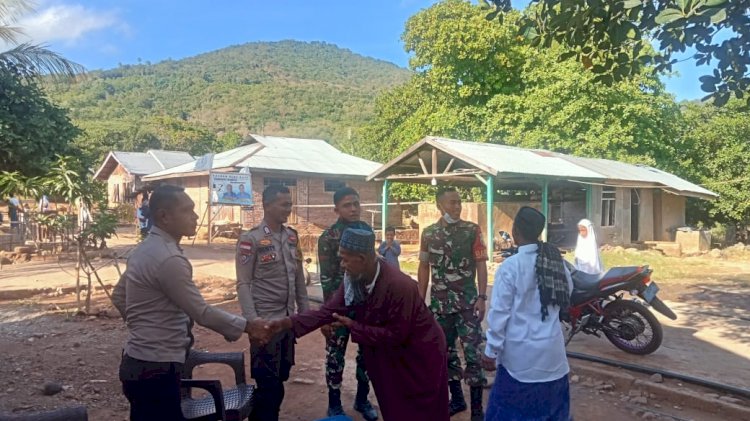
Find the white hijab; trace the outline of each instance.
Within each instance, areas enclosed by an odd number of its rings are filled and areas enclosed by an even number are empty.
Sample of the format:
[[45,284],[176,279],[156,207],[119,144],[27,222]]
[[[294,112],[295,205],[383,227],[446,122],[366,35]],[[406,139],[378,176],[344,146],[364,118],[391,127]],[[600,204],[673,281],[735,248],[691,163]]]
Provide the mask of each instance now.
[[586,228],[588,233],[585,238],[579,234],[575,251],[575,267],[580,271],[592,274],[600,274],[604,271],[600,256],[599,249],[594,229],[592,222],[587,219],[582,219],[577,226],[582,226]]

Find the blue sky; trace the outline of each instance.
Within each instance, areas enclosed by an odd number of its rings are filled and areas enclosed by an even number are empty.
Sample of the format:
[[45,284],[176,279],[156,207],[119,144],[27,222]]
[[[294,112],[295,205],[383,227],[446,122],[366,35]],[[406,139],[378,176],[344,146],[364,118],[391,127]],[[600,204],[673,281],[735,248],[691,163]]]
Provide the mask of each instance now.
[[[399,38],[408,17],[435,2],[428,0],[335,1],[331,0],[301,1],[216,0],[212,1],[183,0],[37,0],[35,13],[22,17],[18,25],[23,27],[32,41],[46,43],[54,50],[90,69],[104,69],[134,63],[138,60],[156,62],[169,58],[178,59],[237,44],[255,41],[273,41],[286,39],[329,42],[363,55],[386,60],[406,68],[409,59]],[[667,87],[679,100],[701,98],[704,94],[700,91],[698,77],[707,71],[696,68],[690,60],[676,66],[680,76],[665,79]],[[519,8],[528,4],[528,0],[514,0],[513,6]]]

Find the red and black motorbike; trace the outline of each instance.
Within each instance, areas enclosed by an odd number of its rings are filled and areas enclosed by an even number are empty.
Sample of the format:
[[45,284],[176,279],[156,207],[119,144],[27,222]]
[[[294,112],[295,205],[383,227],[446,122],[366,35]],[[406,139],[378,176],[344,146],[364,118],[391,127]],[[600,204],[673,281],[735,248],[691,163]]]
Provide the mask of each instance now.
[[677,318],[673,311],[657,297],[659,286],[651,280],[652,271],[648,266],[616,267],[601,275],[593,275],[577,271],[573,265],[566,261],[572,276],[574,287],[568,314],[561,317],[566,343],[570,341],[574,335],[581,332],[599,337],[602,332],[611,343],[625,352],[642,355],[650,354],[658,349],[662,342],[663,334],[661,325],[651,311],[639,301],[625,298],[626,294],[640,298],[658,312],[673,320]]
[[[565,263],[571,274],[574,286],[571,296],[569,311],[560,317],[567,345],[575,334],[581,332],[599,337],[602,332],[611,343],[623,351],[634,354],[645,355],[656,351],[662,343],[663,335],[662,326],[653,314],[645,305],[635,299],[626,299],[626,294],[639,298],[660,313],[673,320],[678,318],[667,305],[657,297],[659,286],[650,279],[653,272],[648,266],[615,267],[600,275],[592,275],[577,270],[567,259]],[[505,258],[517,252],[517,247],[501,248],[501,256]]]

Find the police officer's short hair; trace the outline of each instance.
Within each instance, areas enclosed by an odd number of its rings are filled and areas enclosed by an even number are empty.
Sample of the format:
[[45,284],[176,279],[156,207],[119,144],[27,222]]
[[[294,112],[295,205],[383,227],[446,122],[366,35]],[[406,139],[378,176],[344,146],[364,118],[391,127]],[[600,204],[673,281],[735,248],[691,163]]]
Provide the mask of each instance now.
[[262,194],[262,201],[264,205],[273,202],[277,198],[278,194],[290,194],[290,190],[287,187],[280,184],[272,184],[265,188]]
[[334,194],[333,199],[334,205],[338,205],[338,204],[344,197],[352,195],[359,197],[359,193],[353,188],[348,186],[338,189]]
[[169,210],[177,203],[178,197],[184,192],[184,188],[176,185],[163,184],[156,188],[148,199],[151,215],[155,215],[158,210],[163,209]]
[[446,193],[451,192],[457,192],[456,188],[451,186],[447,186],[445,187],[441,187],[437,189],[436,194],[436,201],[439,201]]
[[395,233],[396,230],[394,226],[387,226],[385,230],[386,233],[391,232]]

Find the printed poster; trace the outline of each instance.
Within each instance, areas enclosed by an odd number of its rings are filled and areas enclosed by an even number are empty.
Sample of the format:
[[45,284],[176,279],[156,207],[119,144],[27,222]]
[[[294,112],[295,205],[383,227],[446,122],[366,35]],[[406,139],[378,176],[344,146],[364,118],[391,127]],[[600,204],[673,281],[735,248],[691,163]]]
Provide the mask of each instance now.
[[212,204],[247,206],[253,206],[253,201],[251,177],[251,173],[216,173],[212,172],[210,175],[211,199]]

